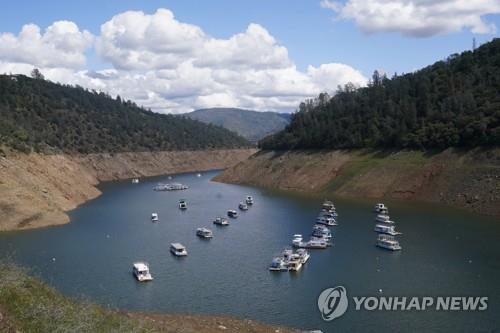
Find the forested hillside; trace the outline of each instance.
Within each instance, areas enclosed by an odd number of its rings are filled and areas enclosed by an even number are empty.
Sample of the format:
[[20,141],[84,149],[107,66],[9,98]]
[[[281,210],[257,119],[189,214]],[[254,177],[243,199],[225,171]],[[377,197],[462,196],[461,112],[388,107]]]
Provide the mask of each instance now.
[[41,77],[31,78],[20,75],[0,75],[0,143],[25,152],[33,150],[42,152],[59,151],[75,153],[184,150],[243,147],[249,145],[248,141],[224,128],[181,117],[153,113],[137,106],[132,102],[113,98],[102,92],[89,91],[83,88],[57,84],[45,80]]
[[262,112],[233,108],[212,108],[198,110],[185,114],[189,117],[203,122],[221,126],[239,134],[252,142],[256,142],[268,135],[275,133],[285,128],[290,122],[290,114],[271,112]]
[[321,94],[318,98],[304,102],[293,116],[291,124],[284,130],[261,141],[260,146],[265,149],[353,148],[370,147],[383,148],[387,147],[394,148],[440,149],[451,147],[500,146],[500,39],[496,39],[475,50],[452,55],[447,59],[410,74],[396,75],[390,80],[376,71],[368,87],[357,89],[351,85],[340,88],[334,97],[330,98],[327,94]]

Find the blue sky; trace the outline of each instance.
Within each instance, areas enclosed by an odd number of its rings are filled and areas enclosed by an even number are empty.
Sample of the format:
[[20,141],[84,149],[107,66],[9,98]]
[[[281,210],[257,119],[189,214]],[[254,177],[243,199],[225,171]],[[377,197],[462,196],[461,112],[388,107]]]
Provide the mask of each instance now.
[[[457,32],[445,32],[423,38],[403,35],[395,28],[389,28],[390,32],[364,33],[353,19],[333,19],[338,13],[320,6],[320,1],[309,0],[305,1],[265,0],[241,1],[216,0],[206,1],[182,0],[153,0],[145,1],[129,0],[45,1],[17,0],[4,2],[0,6],[0,32],[18,34],[24,24],[35,23],[42,31],[56,21],[63,20],[71,21],[77,24],[79,28],[87,30],[95,36],[100,35],[100,26],[117,14],[132,10],[142,11],[147,14],[153,14],[159,7],[171,10],[178,21],[197,26],[206,34],[217,39],[228,39],[234,35],[245,31],[250,23],[256,23],[265,28],[278,44],[288,49],[288,58],[304,73],[310,64],[318,68],[321,64],[334,63],[346,64],[359,71],[366,77],[370,76],[374,69],[381,69],[390,74],[412,71],[446,57],[451,54],[471,48],[473,36],[479,43],[490,40],[499,33],[473,34],[467,26]],[[85,69],[92,70],[101,70],[114,67],[112,61],[96,54],[95,49],[91,48],[85,51],[87,58]],[[500,14],[481,15],[483,20],[500,28]]]

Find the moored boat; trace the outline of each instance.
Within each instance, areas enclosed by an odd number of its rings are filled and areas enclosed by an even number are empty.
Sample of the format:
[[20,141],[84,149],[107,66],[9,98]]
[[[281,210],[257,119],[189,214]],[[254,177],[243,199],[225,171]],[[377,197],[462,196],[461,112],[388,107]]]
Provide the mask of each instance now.
[[227,226],[229,225],[229,221],[226,218],[222,217],[216,217],[213,222],[215,224],[221,226]]
[[272,271],[288,271],[288,267],[286,262],[285,261],[282,257],[274,257],[269,267],[269,270]]
[[187,201],[185,199],[181,199],[180,201],[179,199],[179,209],[184,210],[188,209],[187,208]]
[[386,204],[381,203],[377,203],[374,207],[374,212],[382,214],[388,214],[388,207],[384,205]]
[[335,219],[330,217],[327,217],[321,216],[317,218],[316,223],[325,225],[330,226],[336,226],[338,225]]
[[393,236],[389,235],[379,235],[376,244],[376,246],[386,249],[394,251],[398,251],[402,249],[402,248],[399,243]]
[[390,216],[386,214],[378,214],[375,219],[376,222],[392,224],[395,223],[394,221],[390,220]]
[[228,217],[235,218],[239,217],[238,216],[238,212],[235,210],[228,210],[227,213]]
[[394,236],[399,235],[403,234],[402,233],[395,230],[395,226],[389,225],[380,224],[376,224],[374,228],[374,231],[380,233],[386,234]]
[[197,228],[196,234],[197,236],[202,238],[207,239],[213,238],[213,234],[211,230],[206,228]]
[[141,282],[144,282],[153,280],[153,278],[149,270],[149,264],[145,262],[136,262],[134,263],[133,264],[133,273],[137,280]]
[[332,201],[326,200],[325,200],[322,205],[322,209],[327,210],[335,210],[335,207]]
[[152,213],[151,218],[152,222],[158,222],[159,220],[158,214],[156,213]]
[[238,208],[239,206],[239,209],[243,211],[247,211],[249,209],[247,204],[243,203],[245,202],[240,202]]
[[253,197],[249,195],[247,197],[246,195],[246,200],[245,200],[247,205],[253,205],[254,201],[253,202]]
[[187,252],[186,247],[179,243],[172,243],[170,247],[170,251],[176,256],[187,256],[188,253]]

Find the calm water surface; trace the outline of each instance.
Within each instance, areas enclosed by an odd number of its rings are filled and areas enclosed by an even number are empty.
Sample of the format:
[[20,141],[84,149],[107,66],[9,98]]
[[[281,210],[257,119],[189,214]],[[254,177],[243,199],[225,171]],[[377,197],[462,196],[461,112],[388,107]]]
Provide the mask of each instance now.
[[[326,332],[342,331],[357,332],[445,331],[464,332],[491,332],[500,330],[500,221],[447,208],[419,204],[386,202],[390,207],[391,215],[404,235],[399,237],[404,250],[394,254],[375,247],[373,201],[335,200],[340,217],[340,226],[334,228],[334,245],[331,249],[312,251],[312,257],[300,273],[271,273],[267,269],[271,259],[290,243],[291,236],[296,233],[309,234],[323,198],[294,195],[209,181],[217,172],[204,173],[199,179],[195,174],[176,175],[173,180],[190,185],[190,190],[177,192],[155,192],[151,189],[158,181],[168,182],[166,176],[147,179],[135,185],[127,181],[106,183],[101,186],[103,195],[71,212],[71,223],[63,226],[31,231],[0,234],[0,256],[11,256],[21,264],[32,268],[35,273],[66,295],[83,296],[101,304],[119,308],[146,311],[230,315],[307,329],[320,329]],[[329,323],[322,321],[315,302],[323,289],[338,285],[346,286],[349,297],[374,295],[395,296],[489,296],[489,309],[483,312],[381,312],[355,311],[352,304],[344,316]],[[254,196],[255,205],[225,228],[212,226],[211,219],[238,205],[247,194]],[[131,263],[137,260],[148,260],[155,281],[144,284],[137,283],[131,273]],[[180,242],[188,248],[189,257],[178,259],[169,254],[170,242]],[[195,228],[205,226],[214,230],[214,239],[207,241],[195,237]],[[189,210],[182,212],[176,207],[180,198],[188,199]],[[151,212],[159,212],[160,222],[156,224],[150,222]]]

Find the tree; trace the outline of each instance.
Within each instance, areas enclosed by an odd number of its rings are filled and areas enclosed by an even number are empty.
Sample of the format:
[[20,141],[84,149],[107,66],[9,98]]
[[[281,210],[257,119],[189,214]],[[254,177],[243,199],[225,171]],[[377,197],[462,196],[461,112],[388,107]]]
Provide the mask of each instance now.
[[38,80],[44,80],[44,76],[40,71],[38,68],[34,68],[31,72],[31,77]]

